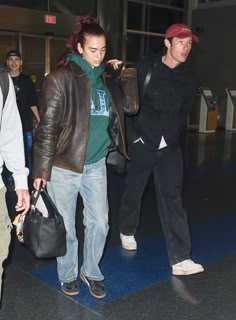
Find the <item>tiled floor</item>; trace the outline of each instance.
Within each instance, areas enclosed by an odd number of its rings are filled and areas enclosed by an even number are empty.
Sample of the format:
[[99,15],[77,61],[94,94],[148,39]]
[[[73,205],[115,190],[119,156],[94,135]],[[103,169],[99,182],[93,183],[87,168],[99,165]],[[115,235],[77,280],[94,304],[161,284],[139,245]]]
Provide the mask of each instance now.
[[[143,200],[140,225],[137,235],[139,249],[137,253],[130,254],[121,249],[119,240],[118,221],[117,214],[123,187],[123,177],[115,174],[109,170],[110,231],[102,264],[108,290],[108,297],[101,301],[91,298],[84,286],[80,283],[81,291],[79,296],[74,299],[66,296],[60,292],[56,277],[54,260],[48,261],[35,260],[26,249],[16,242],[12,250],[11,256],[6,270],[0,319],[5,320],[89,320],[107,319],[112,320],[157,320],[161,319],[172,320],[236,320],[236,308],[235,296],[236,280],[236,167],[236,133],[226,132],[222,130],[214,134],[198,134],[194,132],[188,132],[183,146],[184,154],[185,181],[183,191],[184,206],[188,212],[192,234],[193,246],[193,257],[202,262],[205,268],[205,273],[186,277],[172,277],[169,266],[155,201],[152,178],[148,183]],[[81,222],[77,224],[80,242],[83,242]],[[81,221],[81,210],[78,210],[78,219]]]

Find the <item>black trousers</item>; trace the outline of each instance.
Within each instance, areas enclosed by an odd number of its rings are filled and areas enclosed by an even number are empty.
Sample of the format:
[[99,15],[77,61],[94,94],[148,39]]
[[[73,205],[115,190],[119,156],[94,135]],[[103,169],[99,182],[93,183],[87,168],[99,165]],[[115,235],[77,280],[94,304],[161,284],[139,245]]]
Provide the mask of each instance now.
[[126,235],[134,235],[139,224],[139,218],[142,198],[144,189],[151,174],[153,173],[157,205],[168,251],[169,260],[171,265],[190,258],[191,248],[191,242],[187,214],[183,208],[181,194],[182,190],[183,168],[182,154],[179,146],[171,147],[168,146],[159,150],[154,149],[152,146],[139,142],[131,144],[129,151],[131,161],[129,162],[124,191],[122,198],[120,210],[120,232]]

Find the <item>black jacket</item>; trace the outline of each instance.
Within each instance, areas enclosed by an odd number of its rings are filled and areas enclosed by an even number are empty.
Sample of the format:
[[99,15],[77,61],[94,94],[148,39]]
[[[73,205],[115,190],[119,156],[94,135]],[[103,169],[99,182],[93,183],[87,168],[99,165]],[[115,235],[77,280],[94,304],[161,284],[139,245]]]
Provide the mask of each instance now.
[[[158,148],[160,143],[161,138],[163,135],[167,145],[173,145],[178,144],[181,131],[191,110],[194,94],[196,89],[194,76],[190,67],[187,63],[183,63],[172,69],[162,63],[161,59],[165,52],[161,51],[158,55],[146,58],[138,66],[138,72],[139,88],[141,104],[138,115],[128,119],[127,123],[128,137],[130,143],[141,136],[145,143],[148,143]],[[151,76],[150,81],[144,94],[143,87],[148,70],[151,70]]]
[[[79,66],[72,62],[64,66],[59,68],[47,76],[44,82],[40,112],[40,122],[35,132],[33,174],[33,178],[43,178],[50,181],[52,165],[80,173],[83,169],[86,151],[88,137],[91,103],[90,84],[87,77]],[[112,148],[116,148],[127,158],[125,139],[124,112],[131,113],[136,113],[138,110],[138,87],[136,73],[136,69],[124,69],[120,75],[114,74],[104,74],[105,84],[110,92],[111,96],[111,102],[109,130],[112,140]]]

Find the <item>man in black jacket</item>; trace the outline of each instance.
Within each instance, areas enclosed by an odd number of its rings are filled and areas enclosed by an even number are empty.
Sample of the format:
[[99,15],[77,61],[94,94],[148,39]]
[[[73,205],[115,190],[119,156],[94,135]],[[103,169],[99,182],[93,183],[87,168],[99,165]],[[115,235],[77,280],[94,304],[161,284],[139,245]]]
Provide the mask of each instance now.
[[192,41],[198,42],[199,40],[185,24],[174,24],[167,29],[164,42],[166,49],[155,56],[144,59],[138,66],[138,71],[141,102],[141,108],[137,116],[128,119],[129,155],[131,159],[128,169],[125,188],[120,209],[120,235],[123,248],[129,250],[137,250],[137,245],[134,236],[138,226],[142,195],[146,184],[152,173],[154,178],[157,203],[168,252],[173,275],[187,275],[205,271],[201,265],[193,262],[190,257],[191,249],[191,243],[187,215],[182,206],[181,192],[182,188],[182,155],[179,145],[180,135],[192,106],[192,102],[195,91],[195,83],[193,74],[189,66],[185,63],[191,50]]

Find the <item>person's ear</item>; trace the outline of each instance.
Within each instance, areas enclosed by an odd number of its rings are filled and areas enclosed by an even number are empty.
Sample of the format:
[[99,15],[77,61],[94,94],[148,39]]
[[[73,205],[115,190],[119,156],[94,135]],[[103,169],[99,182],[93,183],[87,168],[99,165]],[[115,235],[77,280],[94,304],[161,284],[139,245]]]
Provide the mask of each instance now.
[[167,38],[166,40],[165,38],[164,43],[167,49],[169,49],[171,46],[171,44],[169,40]]
[[83,49],[80,43],[77,44],[77,49],[79,53],[79,54],[83,55]]

